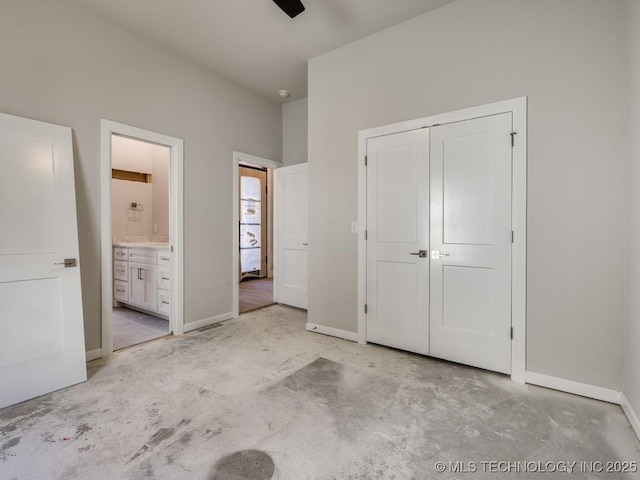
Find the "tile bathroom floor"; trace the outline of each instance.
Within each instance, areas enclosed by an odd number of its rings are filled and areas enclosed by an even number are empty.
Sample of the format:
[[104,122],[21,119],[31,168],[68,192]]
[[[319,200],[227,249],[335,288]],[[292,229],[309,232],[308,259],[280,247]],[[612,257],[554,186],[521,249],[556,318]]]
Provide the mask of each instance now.
[[113,346],[114,351],[161,337],[169,334],[170,330],[169,321],[164,319],[145,314],[134,310],[123,307],[118,307],[113,309],[112,314],[112,324]]
[[[390,479],[525,478],[636,479],[638,473],[587,473],[585,467],[599,461],[639,461],[639,443],[619,406],[533,386],[514,383],[506,376],[373,345],[361,345],[305,331],[306,313],[277,304],[181,337],[171,336],[129,348],[88,364],[89,381],[0,411],[0,478],[5,479],[276,479]],[[506,475],[484,470],[500,462],[542,467],[576,461],[578,466],[570,473],[512,472]],[[475,462],[477,472],[461,474],[453,469],[470,467]],[[445,462],[446,470],[440,474],[437,462]]]

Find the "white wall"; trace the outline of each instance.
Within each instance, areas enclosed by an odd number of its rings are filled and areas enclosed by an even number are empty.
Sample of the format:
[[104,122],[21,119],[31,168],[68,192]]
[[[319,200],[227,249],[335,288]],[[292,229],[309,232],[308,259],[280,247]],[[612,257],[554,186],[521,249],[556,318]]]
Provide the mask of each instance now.
[[626,100],[625,36],[623,3],[606,0],[461,0],[309,61],[309,169],[310,191],[309,322],[352,332],[357,331],[357,281],[356,236],[350,233],[350,222],[357,217],[357,134],[358,130],[526,95],[529,100],[527,370],[617,390],[622,388],[623,246],[623,195],[626,142],[623,113]]
[[[141,173],[149,173],[153,176],[150,184],[116,179],[112,179],[112,236],[143,235],[169,235],[169,163],[170,151],[168,147],[163,146],[119,136],[112,136],[112,168]],[[129,207],[133,201],[143,207],[143,211],[132,211]],[[153,231],[153,225],[157,225],[157,232]]]
[[100,142],[100,119],[104,118],[184,139],[185,149],[185,182],[184,191],[185,219],[185,316],[188,323],[233,311],[231,258],[232,224],[232,151],[238,150],[269,158],[281,158],[281,105],[267,100],[184,58],[136,35],[68,0],[22,0],[2,2],[0,17],[0,111],[73,127],[86,346],[88,351],[100,347]]
[[282,159],[283,165],[286,166],[307,162],[308,150],[308,105],[307,98],[303,98],[289,103],[283,104],[282,109],[283,147]]
[[626,250],[627,280],[626,297],[627,313],[625,321],[624,340],[624,381],[623,390],[637,416],[640,415],[640,132],[640,3],[636,0],[629,0],[627,16],[630,45],[628,60],[630,67],[629,83],[630,87],[629,106],[629,124],[626,133],[630,142],[630,166],[628,178],[629,204],[628,231]]
[[[148,235],[153,235],[152,231],[153,213],[153,189],[152,184],[125,180],[112,179],[112,237]],[[132,201],[137,204],[136,211],[130,208]]]

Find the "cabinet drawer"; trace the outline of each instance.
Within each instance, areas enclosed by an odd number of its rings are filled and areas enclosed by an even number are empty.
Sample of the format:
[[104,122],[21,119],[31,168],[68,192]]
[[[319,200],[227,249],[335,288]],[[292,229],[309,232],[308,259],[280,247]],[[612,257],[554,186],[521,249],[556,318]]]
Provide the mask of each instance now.
[[114,280],[114,298],[119,301],[128,302],[128,283],[118,280]]
[[158,301],[157,310],[160,312],[167,314],[167,315],[171,313],[171,293],[164,291],[158,291]]
[[157,276],[158,274],[157,285],[158,289],[169,290],[171,289],[171,268],[163,265],[158,265],[158,271]]
[[127,248],[121,247],[114,247],[113,252],[113,256],[114,260],[116,260],[127,261],[128,257],[128,255]]
[[133,262],[148,264],[156,264],[157,259],[155,250],[147,249],[130,248],[128,251],[128,261]]
[[157,254],[157,264],[160,265],[167,265],[167,266],[171,264],[171,252],[167,250],[166,251],[162,250],[159,250]]
[[115,280],[119,280],[124,282],[128,282],[128,273],[127,262],[115,261],[114,264],[114,271],[113,275]]

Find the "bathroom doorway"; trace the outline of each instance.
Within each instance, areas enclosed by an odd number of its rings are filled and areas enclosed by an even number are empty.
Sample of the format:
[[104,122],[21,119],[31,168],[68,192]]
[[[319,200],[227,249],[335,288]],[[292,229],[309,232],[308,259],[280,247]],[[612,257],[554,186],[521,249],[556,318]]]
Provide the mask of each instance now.
[[166,146],[120,135],[112,134],[111,139],[111,216],[113,252],[114,292],[112,316],[112,344],[115,351],[171,334],[170,321],[171,251],[169,228],[169,181],[170,149]]
[[183,255],[182,251],[183,219],[182,210],[183,142],[179,139],[106,120],[102,121],[102,233],[102,349],[91,357],[107,356],[116,350],[171,334],[181,335],[183,331],[183,284],[182,275]]

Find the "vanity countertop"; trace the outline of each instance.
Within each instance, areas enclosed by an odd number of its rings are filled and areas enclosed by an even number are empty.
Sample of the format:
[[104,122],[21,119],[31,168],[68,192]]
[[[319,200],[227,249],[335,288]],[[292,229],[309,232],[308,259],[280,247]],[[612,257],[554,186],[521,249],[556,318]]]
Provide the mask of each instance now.
[[113,247],[136,248],[140,248],[160,250],[170,250],[170,243],[154,242],[113,242]]

